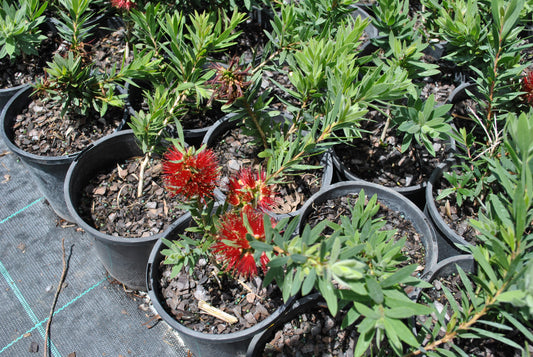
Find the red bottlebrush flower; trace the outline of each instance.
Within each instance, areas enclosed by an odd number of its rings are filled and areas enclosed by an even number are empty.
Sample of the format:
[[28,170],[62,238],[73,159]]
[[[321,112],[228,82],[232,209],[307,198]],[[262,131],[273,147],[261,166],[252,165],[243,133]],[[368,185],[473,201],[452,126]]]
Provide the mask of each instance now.
[[237,99],[244,96],[244,89],[252,83],[246,80],[250,74],[249,71],[251,67],[244,70],[238,66],[239,58],[235,56],[230,61],[227,68],[222,65],[218,64],[213,65],[212,67],[216,72],[215,78],[208,82],[215,87],[212,98],[226,100],[226,106],[232,103]]
[[[220,222],[219,232],[217,236],[217,242],[213,246],[213,250],[220,258],[227,271],[233,271],[235,274],[249,277],[257,274],[257,264],[254,258],[253,251],[250,246],[247,236],[248,232],[254,239],[264,241],[265,235],[263,213],[246,205],[240,213],[230,212],[221,217]],[[265,269],[268,262],[266,255],[260,257],[260,262]],[[244,222],[245,214],[251,231],[248,230]]]
[[188,199],[192,197],[196,197],[201,200],[205,200],[206,197],[213,197],[213,193],[217,183],[220,169],[216,158],[212,150],[208,149],[195,152],[192,148],[187,151],[172,147],[164,154],[163,169],[163,176],[166,189],[173,195],[183,195]]
[[242,206],[249,205],[265,210],[273,206],[275,202],[275,193],[273,192],[272,185],[267,184],[266,179],[266,173],[261,170],[253,172],[250,168],[242,168],[235,177],[230,178],[228,188],[227,202],[235,206]]
[[111,2],[112,6],[116,7],[116,8],[128,11],[135,7],[135,2],[128,0],[111,0]]
[[528,103],[533,106],[533,71],[530,71],[523,79],[522,91],[525,92],[524,96]]

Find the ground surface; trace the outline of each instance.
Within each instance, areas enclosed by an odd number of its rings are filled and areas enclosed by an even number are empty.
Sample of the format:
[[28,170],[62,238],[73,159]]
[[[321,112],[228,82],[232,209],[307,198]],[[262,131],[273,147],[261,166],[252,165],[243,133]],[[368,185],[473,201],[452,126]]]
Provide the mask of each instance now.
[[146,305],[142,293],[125,291],[123,287],[109,279],[105,270],[97,257],[92,238],[72,224],[64,226],[41,195],[24,165],[7,148],[4,142],[0,139],[0,321],[0,357],[17,356],[42,356],[45,347],[44,338],[50,311],[63,269],[61,241],[64,237],[66,253],[70,260],[63,288],[58,298],[51,326],[50,356],[78,357],[85,356],[187,356],[187,350],[180,341],[178,336],[162,320],[155,324],[150,319],[154,314]]

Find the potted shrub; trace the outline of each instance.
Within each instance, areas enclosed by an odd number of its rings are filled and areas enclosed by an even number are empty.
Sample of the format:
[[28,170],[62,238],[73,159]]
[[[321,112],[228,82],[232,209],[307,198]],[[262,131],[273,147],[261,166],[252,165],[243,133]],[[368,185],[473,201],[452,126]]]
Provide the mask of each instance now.
[[440,57],[434,58],[430,54],[430,42],[423,39],[424,35],[423,30],[415,25],[421,18],[415,13],[409,14],[409,1],[398,2],[383,0],[375,3],[371,8],[373,15],[373,24],[378,28],[380,36],[370,39],[376,50],[363,69],[375,67],[390,71],[404,69],[407,75],[401,95],[392,96],[382,95],[372,99],[368,106],[371,110],[361,128],[361,136],[348,143],[334,147],[334,162],[342,180],[363,180],[381,184],[394,189],[409,197],[420,207],[424,207],[424,186],[436,163],[446,160],[450,149],[448,133],[451,118],[448,113],[451,106],[444,103],[449,94],[441,92],[454,87],[455,77],[445,71],[438,65]]
[[[433,93],[425,100],[420,99],[417,92],[417,97],[410,97],[406,105],[394,106],[386,111],[386,119],[380,120],[382,116],[378,114],[377,119],[370,121],[363,129],[370,128],[368,132],[364,131],[363,135],[366,139],[358,138],[347,144],[334,147],[336,151],[335,162],[341,176],[345,180],[364,180],[384,185],[404,194],[421,208],[424,208],[426,183],[437,162],[446,162],[451,153],[449,135],[451,127],[448,123],[451,119],[449,115],[450,104],[440,105],[436,104]],[[390,135],[389,130],[396,130],[398,134]]]
[[[229,49],[243,33],[237,28],[245,19],[245,13],[233,12],[230,17],[224,12],[205,12],[186,15],[179,11],[169,13],[164,5],[147,4],[144,12],[134,9],[130,13],[133,23],[132,36],[136,46],[150,50],[161,60],[159,75],[151,82],[143,83],[144,90],[136,86],[129,86],[129,98],[135,111],[142,110],[143,102],[146,110],[146,102],[158,102],[162,110],[167,110],[166,115],[179,119],[191,143],[199,145],[210,126],[224,115],[220,108],[219,102],[209,100],[213,91],[207,81],[212,78],[214,72],[210,65],[214,56]],[[171,101],[173,105],[166,104]]]
[[50,37],[53,29],[47,27],[44,13],[49,3],[32,0],[27,0],[16,3],[4,1],[0,13],[0,64],[4,70],[0,82],[0,111],[14,94],[33,81],[35,77],[43,74],[44,60],[49,59],[49,53],[54,50]]
[[14,152],[30,167],[38,185],[56,213],[62,218],[72,222],[72,218],[66,208],[62,192],[65,175],[70,164],[80,151],[97,138],[118,130],[124,125],[126,118],[124,95],[120,91],[118,85],[139,77],[147,77],[157,63],[151,61],[151,54],[137,53],[134,60],[117,69],[116,65],[108,72],[102,72],[95,68],[94,62],[87,62],[80,37],[85,19],[84,14],[88,7],[79,6],[71,9],[71,13],[79,22],[75,32],[67,31],[72,37],[72,49],[64,56],[56,54],[45,70],[47,75],[12,98],[2,114],[2,135],[9,148]]
[[[230,328],[216,319],[208,324],[196,321],[206,307],[201,298],[206,296],[220,305],[208,307],[206,311],[231,324],[229,314],[240,315],[239,310],[232,309],[235,298],[228,297],[219,299],[213,297],[229,284],[224,275],[214,274],[214,288],[203,282],[208,278],[206,273],[196,276],[214,261],[220,265],[219,272],[228,271],[244,277],[237,285],[249,285],[245,290],[253,302],[258,287],[258,281],[243,279],[259,272],[258,266],[268,267],[265,278],[269,282],[275,280],[287,302],[301,290],[305,296],[315,287],[326,297],[330,310],[335,314],[338,305],[331,278],[344,285],[360,278],[359,270],[367,266],[353,258],[352,244],[343,244],[343,238],[336,240],[337,234],[328,239],[318,237],[325,226],[325,222],[311,232],[307,228],[302,236],[292,237],[298,222],[296,218],[287,227],[287,219],[281,221],[274,230],[272,219],[263,213],[273,201],[272,188],[261,174],[244,170],[231,182],[226,201],[217,208],[213,198],[214,187],[213,180],[217,169],[213,166],[214,154],[208,149],[197,151],[193,149],[185,150],[178,147],[168,152],[165,167],[167,188],[188,197],[188,201],[195,225],[182,227],[181,234],[173,240],[165,240],[155,246],[148,263],[149,294],[158,313],[177,330],[194,353],[200,355],[211,353],[215,350],[232,355],[243,354],[251,338],[266,327],[264,323],[243,333],[224,333]],[[373,236],[375,229],[369,229],[369,239],[377,239],[384,244],[379,246],[385,251],[395,251],[394,259],[402,260],[400,250],[402,244],[389,242],[391,232],[385,232],[377,238]],[[416,278],[409,276],[417,266],[413,265],[401,270],[391,281],[400,276],[406,284],[421,284]],[[373,219],[375,201],[371,201],[365,212],[368,217],[360,220],[360,229]],[[353,210],[365,209],[363,197]],[[405,300],[401,304],[412,303],[415,310],[415,306],[404,291]],[[390,270],[384,268],[383,280],[390,276]],[[378,230],[382,225],[378,219],[372,222]],[[194,283],[186,283],[186,278],[192,275]],[[355,223],[344,222],[347,230]],[[242,318],[235,318],[235,323],[242,324]],[[358,283],[354,282],[357,292],[361,291]],[[196,308],[184,302],[192,300]],[[352,217],[361,217],[358,210]],[[270,289],[268,283],[259,286]],[[312,278],[305,282],[308,273]],[[207,326],[208,332],[199,328]],[[377,272],[367,272],[373,276]],[[271,325],[275,320],[268,319]],[[399,263],[395,260],[391,264]]]
[[[476,219],[478,212],[484,210],[486,198],[499,187],[496,182],[492,181],[488,164],[491,158],[501,154],[501,148],[504,141],[504,131],[509,116],[526,108],[525,101],[521,100],[521,88],[518,80],[527,66],[520,63],[521,53],[518,45],[521,41],[514,27],[518,22],[518,18],[500,15],[493,9],[504,5],[493,4],[492,16],[486,17],[487,26],[498,32],[497,38],[485,38],[482,42],[491,54],[490,60],[477,68],[471,67],[477,76],[475,81],[458,88],[451,99],[454,106],[454,129],[452,136],[457,144],[456,163],[437,169],[433,176],[431,186],[426,193],[426,209],[428,216],[433,221],[441,239],[442,253],[453,254],[464,249],[456,245],[476,244],[477,231],[470,225],[469,220]],[[519,6],[513,9],[517,15],[520,10]],[[501,56],[509,58],[509,61],[501,61]],[[449,230],[450,225],[455,228]],[[440,259],[446,258],[445,254]]]
[[[467,353],[483,353],[474,349],[483,344],[475,340],[480,338],[499,342],[515,349],[520,353],[528,353],[524,340],[532,341],[530,282],[532,270],[530,254],[525,247],[531,243],[531,199],[526,193],[531,185],[531,142],[528,138],[532,130],[528,115],[523,113],[518,117],[512,115],[508,117],[507,132],[504,139],[509,158],[502,156],[488,159],[491,173],[499,183],[500,189],[489,194],[485,201],[486,209],[472,224],[479,232],[478,238],[483,243],[468,246],[467,251],[471,253],[470,259],[474,261],[477,268],[474,272],[462,264],[457,281],[463,286],[459,288],[460,301],[456,301],[448,288],[443,288],[446,298],[435,314],[423,324],[418,327],[422,330],[419,334],[422,347],[408,355],[417,355],[425,351],[446,349],[460,354],[462,349]],[[450,257],[442,260],[441,265],[454,257]]]
[[[342,239],[364,239],[365,233],[354,234],[354,222],[371,218],[372,205],[369,201],[368,211],[363,204],[356,204],[351,220],[341,219],[341,227],[332,224],[333,240],[315,240],[329,223],[321,223],[313,229],[305,228],[300,238],[281,233],[267,234],[265,243],[252,243],[261,250],[283,252],[271,260],[269,274],[278,277],[287,289],[293,292],[300,289],[307,291],[314,280],[325,279],[318,287],[330,308],[339,298],[348,297],[357,311],[347,315],[346,320],[364,319],[357,327],[358,334],[353,355],[365,355],[368,347],[379,348],[384,345],[371,344],[371,338],[386,338],[389,352],[405,356],[481,353],[480,348],[490,348],[490,342],[498,342],[497,349],[512,347],[519,354],[528,354],[528,341],[533,339],[531,320],[531,276],[533,269],[528,248],[531,243],[532,201],[527,193],[532,183],[531,168],[532,152],[529,138],[532,128],[526,114],[509,118],[509,136],[506,140],[509,156],[490,160],[491,172],[498,177],[502,190],[487,201],[488,211],[473,223],[479,231],[483,245],[470,246],[471,255],[444,259],[426,274],[432,277],[448,274],[456,267],[457,275],[452,278],[458,284],[447,286],[432,279],[433,287],[425,285],[424,295],[437,288],[443,291],[443,297],[439,302],[435,298],[419,299],[417,303],[405,301],[398,305],[404,315],[413,317],[411,326],[414,330],[392,323],[376,323],[399,316],[394,313],[378,313],[374,306],[379,301],[386,302],[391,293],[378,294],[377,285],[393,289],[389,284],[380,283],[372,287],[365,275],[366,269],[383,266],[384,261],[380,258],[381,264],[357,264],[360,258],[369,258],[368,253],[380,245],[344,245]],[[348,291],[340,292],[328,286],[330,278],[326,274],[314,275],[312,269],[304,270],[306,262],[310,266],[320,267],[317,273],[331,268],[331,277],[345,283]],[[248,352],[258,353],[274,332],[269,329],[255,338]],[[343,261],[330,265],[332,257],[343,257],[344,248],[352,255],[355,251],[362,253],[349,262]],[[300,304],[294,303],[295,308],[286,315],[292,317],[301,311]],[[322,252],[322,260],[311,260],[310,256],[317,251]],[[406,267],[392,274],[396,278],[410,270]],[[286,252],[298,252],[292,260]],[[379,275],[374,272],[371,276],[379,281]],[[370,239],[378,239],[375,234],[370,233]],[[286,264],[295,270],[281,268]],[[395,329],[387,333],[387,326]],[[384,334],[377,333],[381,329],[385,329]],[[344,227],[349,234],[344,236]],[[283,326],[281,321],[275,328]],[[322,248],[323,244],[331,248]]]
[[[179,195],[192,215],[193,223],[184,224],[170,236],[155,245],[151,253],[147,269],[149,295],[158,314],[177,331],[193,353],[198,356],[209,355],[215,353],[228,356],[243,355],[251,338],[281,316],[288,305],[283,303],[281,295],[274,286],[263,286],[260,281],[260,259],[251,254],[247,238],[250,232],[255,240],[264,239],[264,226],[273,223],[268,219],[264,219],[262,211],[273,202],[271,188],[259,172],[244,170],[234,180],[225,202],[218,205],[214,196],[214,190],[220,169],[212,150],[188,148],[177,146],[170,149],[165,156],[164,172],[167,190]],[[242,294],[248,294],[245,300]],[[255,307],[249,307],[251,301]]]

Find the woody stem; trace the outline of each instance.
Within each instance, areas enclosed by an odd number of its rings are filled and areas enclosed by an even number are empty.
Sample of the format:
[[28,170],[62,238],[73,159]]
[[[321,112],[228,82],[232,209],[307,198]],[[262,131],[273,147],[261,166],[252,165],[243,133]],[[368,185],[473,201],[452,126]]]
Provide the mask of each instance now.
[[269,149],[268,148],[268,144],[266,136],[259,123],[256,112],[253,110],[248,102],[244,97],[243,103],[248,114],[252,120],[261,137],[262,142],[265,150]]

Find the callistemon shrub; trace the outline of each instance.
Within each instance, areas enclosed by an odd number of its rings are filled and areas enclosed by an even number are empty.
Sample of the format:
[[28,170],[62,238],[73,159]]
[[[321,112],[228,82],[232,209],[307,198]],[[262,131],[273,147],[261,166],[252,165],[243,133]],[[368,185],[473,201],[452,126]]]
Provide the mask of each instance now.
[[[184,204],[195,208],[190,211],[203,236],[201,241],[207,240],[207,244],[197,242],[204,247],[210,247],[201,254],[209,255],[228,272],[235,276],[242,276],[248,278],[258,274],[258,262],[265,271],[268,260],[266,253],[256,254],[250,244],[251,240],[265,241],[264,213],[275,201],[275,195],[264,170],[256,171],[246,168],[239,171],[234,177],[230,178],[226,202],[222,207],[209,212],[204,212],[211,207],[207,202],[214,199],[214,192],[219,180],[220,167],[212,150],[203,148],[197,150],[193,148],[185,149],[180,145],[172,147],[165,153],[163,163],[163,171],[165,187],[173,196],[180,195]],[[275,222],[271,218],[270,223],[274,228]],[[190,244],[184,240],[181,244]],[[190,252],[195,250],[185,249]]]

